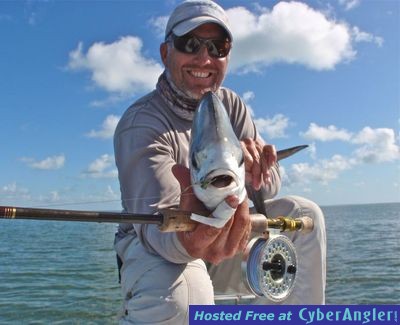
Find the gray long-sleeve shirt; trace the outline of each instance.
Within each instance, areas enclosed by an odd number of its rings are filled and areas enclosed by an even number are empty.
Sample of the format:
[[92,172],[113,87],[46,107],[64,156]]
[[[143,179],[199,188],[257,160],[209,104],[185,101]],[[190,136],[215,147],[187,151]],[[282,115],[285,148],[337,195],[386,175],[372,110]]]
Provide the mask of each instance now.
[[[140,99],[127,109],[117,126],[114,137],[115,157],[119,175],[122,205],[124,210],[129,212],[151,214],[162,208],[178,206],[181,189],[179,183],[173,175],[171,170],[173,165],[180,164],[188,167],[189,145],[192,122],[177,115],[174,111],[170,109],[165,99],[158,90],[154,91]],[[116,241],[126,236],[138,236],[142,244],[152,253],[161,255],[165,259],[174,263],[185,263],[194,259],[186,251],[179,241],[175,233],[161,233],[155,225],[121,224],[118,230]],[[249,112],[240,98],[229,89],[221,88],[217,93],[226,107],[229,116],[234,130],[239,139],[259,137]],[[274,197],[280,189],[280,178],[277,166],[272,170],[272,181],[270,185],[256,192],[251,189],[247,189],[249,197],[254,203],[255,207],[263,208],[258,202]],[[124,255],[122,251],[116,251],[120,256]]]

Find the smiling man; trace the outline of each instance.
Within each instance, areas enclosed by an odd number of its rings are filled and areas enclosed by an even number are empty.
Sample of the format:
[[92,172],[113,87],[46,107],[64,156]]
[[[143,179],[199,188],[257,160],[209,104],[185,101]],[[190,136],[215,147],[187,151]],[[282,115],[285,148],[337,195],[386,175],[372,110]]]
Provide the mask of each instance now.
[[200,99],[203,93],[209,91],[216,91],[222,83],[227,69],[228,61],[227,55],[231,47],[231,41],[230,37],[224,29],[215,23],[206,23],[182,36],[177,36],[171,31],[167,37],[166,42],[161,45],[161,56],[167,72],[177,88],[181,90],[187,96],[194,99]]
[[[116,161],[118,169],[123,210],[134,213],[156,213],[160,208],[173,207],[194,211],[202,205],[188,189],[190,185],[188,167],[190,133],[195,110],[202,95],[208,91],[215,92],[226,108],[234,130],[242,145],[245,161],[247,195],[258,211],[272,217],[282,215],[297,217],[308,216],[314,219],[315,229],[311,235],[292,238],[300,255],[299,262],[298,283],[287,303],[298,304],[324,304],[325,276],[325,230],[323,213],[312,201],[299,197],[288,197],[277,200],[273,198],[277,195],[281,184],[275,148],[260,137],[244,103],[234,92],[221,86],[226,73],[233,39],[226,14],[220,6],[210,0],[197,0],[183,2],[172,13],[167,24],[164,41],[159,48],[165,70],[159,78],[156,89],[133,104],[122,117],[115,132],[114,141]],[[161,324],[186,324],[188,320],[188,305],[193,304],[213,304],[215,293],[242,294],[246,292],[240,277],[240,255],[249,240],[251,228],[247,199],[239,205],[237,197],[228,196],[225,200],[233,209],[234,214],[222,229],[200,224],[192,232],[174,233],[161,233],[155,225],[121,224],[116,235],[115,246],[121,265],[121,284],[124,302],[120,323]],[[268,304],[272,302],[261,298],[252,303]]]

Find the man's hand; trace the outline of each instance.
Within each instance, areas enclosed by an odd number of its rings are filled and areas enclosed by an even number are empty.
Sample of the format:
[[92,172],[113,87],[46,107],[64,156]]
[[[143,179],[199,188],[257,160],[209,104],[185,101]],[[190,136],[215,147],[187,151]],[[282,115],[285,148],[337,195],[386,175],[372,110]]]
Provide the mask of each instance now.
[[[178,238],[187,251],[192,257],[199,258],[217,264],[223,260],[231,257],[244,250],[247,244],[251,230],[251,224],[247,200],[239,204],[237,196],[228,196],[225,200],[232,208],[236,208],[236,212],[223,228],[220,229],[199,223],[193,231],[181,232],[177,233]],[[175,176],[180,183],[182,191],[185,191],[181,196],[180,205],[180,209],[195,212],[206,211],[205,207],[195,196],[190,185],[190,176],[189,171],[186,167],[179,165],[175,165],[172,170]]]
[[242,139],[241,143],[244,154],[246,178],[246,184],[251,184],[255,190],[259,190],[263,184],[269,184],[271,181],[271,176],[270,169],[277,161],[277,155],[275,147],[272,145],[265,144],[260,140],[254,140],[250,138],[247,138],[243,140]]

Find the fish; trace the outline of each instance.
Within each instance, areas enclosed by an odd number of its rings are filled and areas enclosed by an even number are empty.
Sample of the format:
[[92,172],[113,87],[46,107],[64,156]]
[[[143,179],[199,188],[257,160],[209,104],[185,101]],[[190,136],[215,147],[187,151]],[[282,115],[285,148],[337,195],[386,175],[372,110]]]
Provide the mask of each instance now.
[[[192,124],[191,137],[189,147],[189,165],[191,184],[195,195],[212,212],[209,217],[192,213],[191,219],[218,228],[222,228],[236,211],[226,203],[225,198],[230,195],[237,195],[240,205],[246,198],[244,153],[240,142],[233,129],[225,107],[219,97],[214,92],[207,92],[202,97],[196,109]],[[307,145],[300,145],[276,152],[278,160],[286,158],[309,146]]]
[[223,227],[233,214],[235,209],[231,208],[224,200],[229,195],[236,195],[239,199],[239,204],[246,198],[244,154],[240,143],[232,127],[231,123],[224,105],[217,95],[212,92],[208,92],[204,94],[199,103],[194,116],[193,121],[189,151],[189,167],[192,187],[196,196],[212,213],[212,217],[204,217],[193,213],[191,219],[219,228]]

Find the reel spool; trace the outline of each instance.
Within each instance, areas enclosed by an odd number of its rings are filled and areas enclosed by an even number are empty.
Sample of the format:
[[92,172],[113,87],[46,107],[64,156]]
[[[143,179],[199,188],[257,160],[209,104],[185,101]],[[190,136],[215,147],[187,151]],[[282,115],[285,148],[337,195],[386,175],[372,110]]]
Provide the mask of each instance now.
[[261,297],[265,297],[275,302],[280,302],[286,299],[290,294],[294,287],[297,268],[297,257],[294,245],[288,238],[282,235],[276,235],[267,239],[260,237],[253,238],[249,243],[244,254],[242,262],[242,269],[243,281],[251,292],[257,296]]

